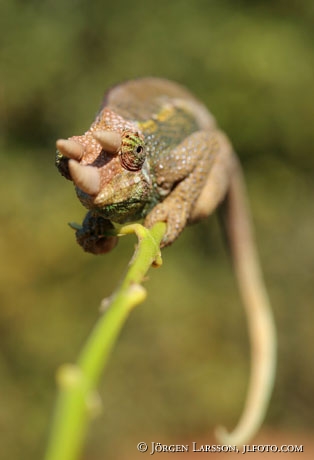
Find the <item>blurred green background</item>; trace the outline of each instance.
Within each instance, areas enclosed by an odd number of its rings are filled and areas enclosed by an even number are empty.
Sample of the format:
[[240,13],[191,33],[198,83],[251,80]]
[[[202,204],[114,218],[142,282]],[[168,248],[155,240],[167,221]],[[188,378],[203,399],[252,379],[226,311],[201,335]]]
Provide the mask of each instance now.
[[[232,140],[244,167],[263,267],[277,322],[279,338],[279,366],[275,390],[265,424],[273,430],[306,433],[314,430],[314,333],[314,247],[313,243],[314,101],[314,5],[312,0],[245,1],[225,0],[121,1],[53,0],[24,2],[11,0],[0,4],[0,150],[1,154],[0,315],[0,458],[29,460],[42,457],[47,437],[56,393],[54,377],[57,367],[63,362],[73,362],[97,318],[100,300],[111,293],[124,272],[134,245],[132,237],[123,239],[112,253],[100,258],[86,254],[76,245],[73,233],[66,225],[68,221],[81,221],[85,212],[76,198],[72,185],[60,176],[54,166],[55,139],[85,132],[97,111],[105,90],[115,83],[138,76],[153,75],[173,79],[185,85],[207,105]],[[181,443],[187,438],[212,436],[214,425],[234,426],[243,406],[249,370],[249,350],[245,317],[216,216],[206,222],[189,228],[171,248],[164,250],[164,266],[149,273],[147,301],[133,312],[123,331],[106,372],[100,390],[103,406],[103,413],[90,427],[85,459],[120,458],[129,450],[128,458],[138,458],[136,443],[148,439]]]

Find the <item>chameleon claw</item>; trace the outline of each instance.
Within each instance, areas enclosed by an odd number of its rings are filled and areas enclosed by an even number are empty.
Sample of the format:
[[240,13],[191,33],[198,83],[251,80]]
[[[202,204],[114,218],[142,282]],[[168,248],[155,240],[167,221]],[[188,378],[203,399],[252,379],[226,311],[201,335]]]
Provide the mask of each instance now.
[[99,143],[105,151],[113,154],[117,154],[121,146],[122,138],[120,133],[111,131],[99,130],[101,131],[97,131],[93,132],[93,136]]
[[75,222],[69,222],[68,224],[70,228],[76,231],[78,230],[82,230],[84,228],[79,224],[78,224]]
[[97,195],[100,190],[100,175],[98,169],[92,166],[87,165],[83,165],[72,159],[69,159],[69,169],[72,179],[76,186],[86,193],[90,195]]
[[83,156],[84,152],[84,147],[76,141],[72,140],[59,139],[56,143],[56,147],[60,153],[68,158],[75,160],[80,161]]

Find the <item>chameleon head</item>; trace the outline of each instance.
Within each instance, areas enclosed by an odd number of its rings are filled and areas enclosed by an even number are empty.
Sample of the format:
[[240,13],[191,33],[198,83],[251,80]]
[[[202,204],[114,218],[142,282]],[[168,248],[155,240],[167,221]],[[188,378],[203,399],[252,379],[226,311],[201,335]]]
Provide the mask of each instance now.
[[95,123],[83,136],[75,136],[67,140],[61,139],[57,141],[57,154],[56,163],[61,174],[74,182],[79,199],[88,208],[100,212],[103,216],[116,222],[123,222],[140,218],[142,209],[146,203],[152,187],[148,172],[148,167],[143,136],[134,129],[125,129],[113,130],[99,129],[99,124]]

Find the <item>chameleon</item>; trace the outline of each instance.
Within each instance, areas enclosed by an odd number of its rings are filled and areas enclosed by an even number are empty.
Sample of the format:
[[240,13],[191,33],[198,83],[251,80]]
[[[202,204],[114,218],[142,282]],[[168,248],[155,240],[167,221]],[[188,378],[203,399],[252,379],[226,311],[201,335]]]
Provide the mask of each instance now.
[[276,343],[275,328],[268,296],[265,288],[254,238],[243,175],[239,160],[227,136],[218,126],[214,117],[200,101],[181,85],[162,78],[147,77],[127,81],[112,88],[107,92],[95,120],[84,134],[57,140],[56,166],[62,175],[74,183],[77,196],[88,211],[82,225],[75,227],[77,240],[84,250],[96,254],[103,254],[113,249],[118,240],[113,230],[115,225],[141,220],[148,229],[158,222],[165,222],[167,227],[160,247],[168,246],[174,242],[186,226],[209,216],[218,208],[222,209],[224,226],[227,234],[235,271],[246,310],[251,344],[251,376],[243,412],[237,425],[230,434],[223,428],[217,429],[217,436],[225,444],[239,444],[247,442],[259,430],[271,395],[274,380],[276,357]]

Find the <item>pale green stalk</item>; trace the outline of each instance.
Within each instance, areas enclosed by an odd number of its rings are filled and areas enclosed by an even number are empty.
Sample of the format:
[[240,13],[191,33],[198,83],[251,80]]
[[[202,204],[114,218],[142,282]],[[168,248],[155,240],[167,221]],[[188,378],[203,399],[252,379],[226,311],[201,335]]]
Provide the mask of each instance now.
[[[124,226],[119,231],[120,235],[136,233],[139,241],[128,271],[120,286],[110,298],[102,303],[107,307],[105,313],[100,317],[81,352],[76,364],[65,364],[59,369],[57,377],[59,387],[59,393],[53,425],[45,460],[78,460],[82,448],[89,420],[97,408],[97,397],[96,388],[102,373],[108,361],[109,355],[117,339],[118,335],[132,308],[144,300],[146,296],[146,291],[140,284],[151,265],[161,265],[160,242],[164,234],[166,225],[162,223],[158,223],[150,230],[138,224]],[[108,424],[111,418],[108,414]]]

